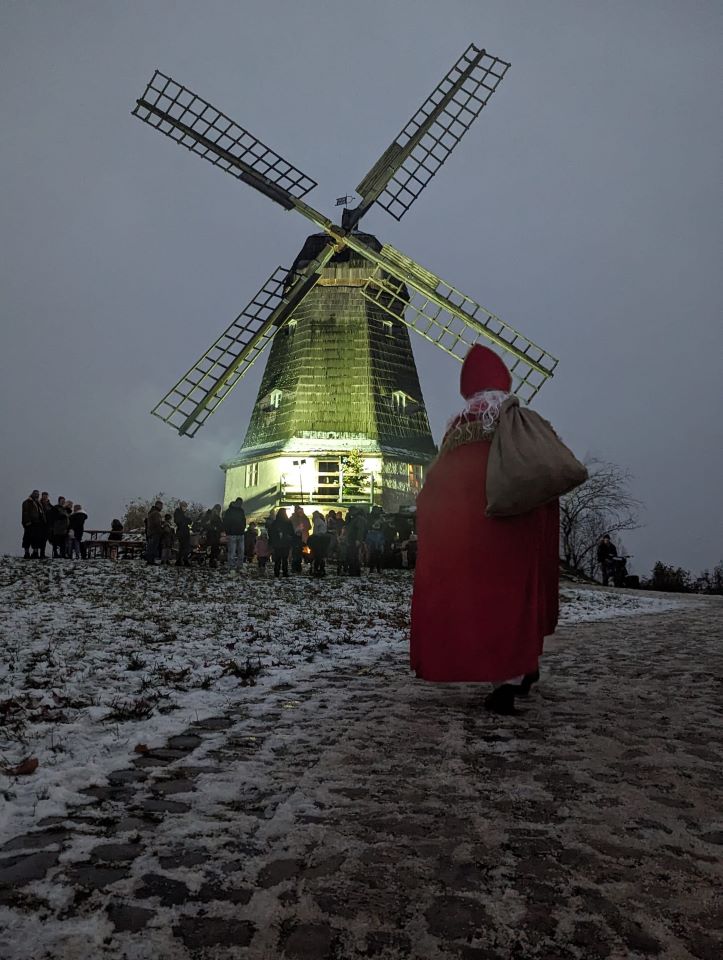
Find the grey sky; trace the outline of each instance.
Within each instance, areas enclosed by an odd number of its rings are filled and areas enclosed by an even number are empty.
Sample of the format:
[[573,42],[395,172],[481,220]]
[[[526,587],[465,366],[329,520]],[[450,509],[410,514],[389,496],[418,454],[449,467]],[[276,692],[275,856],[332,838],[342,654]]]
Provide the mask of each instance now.
[[[290,264],[308,231],[306,223],[133,119],[129,111],[157,66],[229,114],[319,182],[309,202],[331,214],[335,197],[350,192],[470,41],[513,63],[501,87],[444,168],[399,224],[379,209],[363,223],[561,358],[557,374],[534,403],[579,454],[593,453],[632,470],[635,493],[646,503],[645,528],[624,538],[640,572],[659,559],[699,569],[721,560],[721,282],[719,86],[720,3],[697,0],[548,0],[544,3],[509,0],[365,0],[240,0],[233,2],[70,0],[5,3],[0,4],[0,207],[3,352],[0,367],[4,509],[0,523],[0,550],[18,551],[20,502],[33,486],[83,502],[92,525],[107,526],[129,498],[160,490],[211,503],[221,498],[223,476],[217,465],[241,443],[262,369],[259,363],[193,441],[180,437],[147,412],[246,303],[276,266]],[[415,336],[414,347],[435,438],[458,405],[458,363]]]

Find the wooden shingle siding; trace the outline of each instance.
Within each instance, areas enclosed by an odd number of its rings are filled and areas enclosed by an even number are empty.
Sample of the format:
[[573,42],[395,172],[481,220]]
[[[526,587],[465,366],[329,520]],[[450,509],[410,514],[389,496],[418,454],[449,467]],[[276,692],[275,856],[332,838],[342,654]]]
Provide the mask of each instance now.
[[[281,328],[274,338],[245,440],[239,453],[268,444],[281,449],[287,441],[304,433],[327,432],[361,435],[381,446],[402,450],[421,463],[427,462],[436,454],[406,326],[363,298],[360,284],[371,272],[371,264],[347,248],[323,271],[322,280],[303,302],[293,325]],[[309,236],[293,267],[299,268],[316,254],[327,238],[322,234]],[[391,395],[398,390],[409,396],[408,410],[395,409]],[[270,398],[273,391],[282,391],[277,409],[271,406]],[[367,242],[379,243],[369,235],[362,235]]]

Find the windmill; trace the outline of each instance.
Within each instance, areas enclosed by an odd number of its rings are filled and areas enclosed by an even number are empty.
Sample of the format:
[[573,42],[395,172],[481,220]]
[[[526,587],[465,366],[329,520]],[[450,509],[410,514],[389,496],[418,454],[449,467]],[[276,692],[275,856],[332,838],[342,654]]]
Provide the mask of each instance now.
[[132,114],[282,206],[305,216],[319,231],[309,236],[290,269],[277,268],[241,313],[151,412],[186,436],[193,437],[268,346],[272,346],[244,443],[237,456],[226,464],[226,501],[242,494],[252,510],[298,501],[329,505],[344,502],[344,463],[347,456],[363,454],[370,496],[389,509],[410,502],[435,451],[409,338],[411,329],[460,361],[472,344],[483,341],[498,351],[512,371],[514,392],[528,403],[553,372],[558,361],[502,320],[393,247],[358,229],[362,217],[377,204],[399,221],[452,152],[501,82],[510,65],[471,44],[357,186],[358,205],[346,207],[353,197],[338,198],[344,208],[339,226],[303,200],[317,183],[216,108],[168,76],[156,70]]

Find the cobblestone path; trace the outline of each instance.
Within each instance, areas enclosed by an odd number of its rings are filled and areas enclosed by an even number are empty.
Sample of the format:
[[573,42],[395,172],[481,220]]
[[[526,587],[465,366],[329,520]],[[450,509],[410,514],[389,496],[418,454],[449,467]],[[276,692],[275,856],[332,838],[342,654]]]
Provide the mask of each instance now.
[[236,712],[193,726],[150,755],[138,755],[68,819],[46,821],[38,831],[12,840],[0,852],[0,952],[6,960],[228,958],[310,960],[543,960],[658,957],[662,960],[718,960],[722,955],[720,895],[723,842],[721,743],[722,603],[713,599],[687,599],[671,613],[578,625],[560,630],[544,659],[543,679],[517,718],[492,718],[481,709],[484,687],[427,685],[409,678],[405,649],[348,656],[300,671],[294,685],[259,685]]

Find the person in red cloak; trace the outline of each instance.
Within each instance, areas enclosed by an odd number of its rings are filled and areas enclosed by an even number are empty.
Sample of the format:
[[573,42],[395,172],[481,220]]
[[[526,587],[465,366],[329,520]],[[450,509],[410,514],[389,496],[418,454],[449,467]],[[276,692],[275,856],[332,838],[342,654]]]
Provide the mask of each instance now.
[[[464,410],[449,423],[438,457],[429,470],[417,501],[418,551],[412,603],[410,665],[419,678],[435,682],[492,682],[496,687],[484,702],[487,709],[501,714],[515,713],[514,696],[525,695],[539,678],[538,664],[545,636],[554,632],[558,619],[559,533],[559,504],[557,500],[518,516],[495,518],[486,517],[486,473],[490,447],[501,404],[511,394],[511,374],[503,362],[491,349],[475,344],[466,356],[461,373],[461,394],[467,402]],[[456,564],[446,563],[450,537],[455,545]]]

